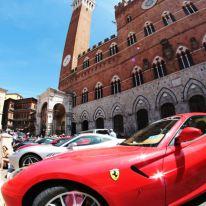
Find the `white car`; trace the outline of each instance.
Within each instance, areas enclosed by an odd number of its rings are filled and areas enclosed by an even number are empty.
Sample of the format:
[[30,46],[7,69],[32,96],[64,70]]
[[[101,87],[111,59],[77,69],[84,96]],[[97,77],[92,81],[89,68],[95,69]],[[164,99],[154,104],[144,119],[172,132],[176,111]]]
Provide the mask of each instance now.
[[56,145],[34,145],[23,148],[18,150],[10,156],[9,155],[10,166],[11,164],[10,169],[16,170],[17,169],[28,166],[32,164],[48,157],[50,157],[60,153],[75,151],[79,150],[88,149],[107,147],[111,147],[116,145],[124,141],[124,139],[118,139],[108,135],[97,134],[91,133],[87,133],[85,134],[81,134],[73,138],[68,140],[62,141]]

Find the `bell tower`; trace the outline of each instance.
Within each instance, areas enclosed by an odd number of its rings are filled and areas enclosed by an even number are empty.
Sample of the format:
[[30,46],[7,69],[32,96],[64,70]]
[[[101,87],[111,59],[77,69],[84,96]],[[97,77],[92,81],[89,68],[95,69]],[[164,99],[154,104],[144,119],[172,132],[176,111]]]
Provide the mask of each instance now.
[[61,81],[68,76],[71,72],[71,70],[74,70],[77,66],[78,55],[83,52],[87,50],[89,48],[90,36],[91,20],[93,11],[95,7],[95,0],[73,0],[73,11],[68,31],[64,50],[63,55],[61,69],[59,83],[59,89],[62,90],[61,85]]

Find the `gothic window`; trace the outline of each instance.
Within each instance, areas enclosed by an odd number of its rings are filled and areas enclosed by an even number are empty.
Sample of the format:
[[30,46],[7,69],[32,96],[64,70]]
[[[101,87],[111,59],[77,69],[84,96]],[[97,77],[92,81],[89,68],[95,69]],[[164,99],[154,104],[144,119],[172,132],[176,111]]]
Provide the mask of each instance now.
[[132,18],[129,14],[127,17],[127,23],[131,22],[132,20]]
[[113,42],[110,47],[109,52],[110,50],[110,56],[114,55],[118,53],[118,48],[117,43]]
[[148,126],[149,122],[148,111],[146,109],[142,109],[138,111],[137,114],[137,122],[138,130],[140,130]]
[[142,85],[144,82],[142,70],[141,68],[136,66],[133,70],[132,72],[133,76],[133,87],[136,87]]
[[103,55],[102,51],[98,51],[96,54],[95,61],[97,63],[103,60]]
[[89,67],[90,66],[89,59],[90,58],[86,57],[83,63],[83,69],[85,69]]
[[143,59],[143,69],[145,70],[149,69],[150,65],[149,60],[147,59]]
[[72,104],[74,108],[77,104],[77,96],[75,92],[73,92],[72,100]]
[[84,88],[82,94],[82,103],[87,103],[88,101],[88,89],[86,88]]
[[162,18],[163,22],[165,26],[169,25],[176,21],[176,20],[173,14],[172,15],[169,11],[165,11],[164,13],[163,11]]
[[197,50],[199,47],[199,43],[195,37],[191,37],[193,38],[190,38],[190,45],[192,50]]
[[203,45],[203,46],[206,52],[206,34],[203,39],[203,43],[202,41]]
[[124,133],[124,123],[123,116],[121,115],[117,115],[113,117],[113,127],[114,131],[118,134],[120,134]]
[[177,50],[177,57],[180,69],[182,70],[183,69],[193,66],[194,64],[192,57],[192,55],[191,55],[189,50],[185,47],[184,46],[180,46]]
[[197,7],[190,1],[184,1],[183,4],[183,9],[186,15],[189,15],[194,13],[198,11]]
[[127,39],[128,46],[130,46],[137,42],[136,36],[135,33],[131,32],[130,32]]
[[98,82],[95,88],[95,98],[96,100],[99,99],[103,98],[103,87],[101,83],[99,82]]
[[120,80],[118,76],[114,76],[111,83],[111,94],[116,94],[121,92],[121,84]]
[[145,36],[148,36],[154,33],[155,33],[155,28],[153,24],[151,23],[153,22],[148,22],[150,21],[146,22],[144,26],[144,30]]
[[176,114],[175,107],[172,103],[166,103],[162,105],[160,109],[161,117],[162,119],[165,118],[172,116]]
[[163,58],[159,57],[156,57],[153,62],[153,68],[154,78],[156,79],[166,76],[167,74],[165,60],[164,62]]

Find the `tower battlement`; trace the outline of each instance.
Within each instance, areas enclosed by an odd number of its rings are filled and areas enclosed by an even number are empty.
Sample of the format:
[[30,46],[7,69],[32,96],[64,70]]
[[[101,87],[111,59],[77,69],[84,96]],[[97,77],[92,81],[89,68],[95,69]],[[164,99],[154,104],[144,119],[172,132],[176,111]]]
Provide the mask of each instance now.
[[115,13],[118,14],[122,13],[122,12],[125,8],[126,6],[130,4],[130,3],[134,1],[135,0],[122,0],[122,1],[118,3],[115,7]]
[[94,10],[95,6],[95,0],[73,0],[73,10],[76,10],[79,6],[84,5],[85,6],[92,11]]

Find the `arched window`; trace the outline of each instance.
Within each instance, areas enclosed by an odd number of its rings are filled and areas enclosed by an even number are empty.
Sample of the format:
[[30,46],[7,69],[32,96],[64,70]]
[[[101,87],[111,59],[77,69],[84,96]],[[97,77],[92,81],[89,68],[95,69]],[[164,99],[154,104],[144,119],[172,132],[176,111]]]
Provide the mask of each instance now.
[[136,68],[135,66],[132,72],[133,76],[133,87],[136,87],[143,84],[144,82],[142,70],[141,68],[136,66]]
[[104,119],[102,118],[98,118],[96,121],[96,129],[104,129]]
[[143,59],[143,70],[148,70],[150,67],[150,63],[148,59]]
[[124,133],[124,123],[123,116],[121,115],[117,115],[115,117],[114,115],[113,121],[113,126],[114,124],[113,128],[114,130],[117,134],[121,134]]
[[148,126],[149,123],[148,112],[146,109],[142,109],[137,112],[137,117],[136,115],[137,119],[137,122],[138,130],[140,130]]
[[96,54],[95,59],[96,64],[97,63],[103,60],[103,54],[101,50],[99,50]]
[[83,65],[83,69],[85,69],[89,67],[90,66],[89,59],[87,56],[84,60]]
[[179,66],[181,70],[189,67],[193,66],[194,64],[192,57],[189,50],[185,47],[184,46],[180,46],[177,50],[177,57],[179,64]]
[[75,92],[73,92],[72,100],[72,104],[74,108],[77,104],[77,96]]
[[163,22],[165,26],[169,25],[176,21],[176,20],[173,14],[172,15],[169,11],[165,11],[164,13],[163,11],[162,18]]
[[164,118],[172,116],[176,114],[175,110],[175,106],[171,103],[166,103],[162,105],[161,108],[161,118]]
[[128,15],[126,20],[127,22],[128,23],[132,21],[132,19],[131,15]]
[[82,94],[82,103],[87,103],[88,101],[88,89],[86,88],[84,88]]
[[153,66],[154,78],[157,79],[163,77],[167,75],[166,66],[165,62],[162,57],[156,57],[153,62]]
[[110,47],[109,52],[110,50],[110,56],[114,55],[118,53],[118,48],[117,43],[113,42]]
[[111,83],[111,94],[116,94],[121,92],[121,85],[120,78],[118,76],[114,76]]
[[189,102],[189,107],[191,112],[206,112],[206,104],[204,96],[200,95],[196,95],[190,98],[188,104]]
[[197,7],[190,1],[184,1],[183,4],[183,9],[186,15],[189,15],[194,13],[198,11]]
[[136,36],[135,33],[131,32],[130,32],[127,39],[128,46],[130,46],[137,42]]
[[82,123],[82,131],[87,131],[89,128],[89,122],[86,120],[85,119]]
[[202,43],[205,50],[206,52],[206,34],[203,39],[203,42]]
[[151,23],[153,22],[148,22],[150,21],[146,22],[144,26],[144,30],[145,36],[148,36],[154,33],[155,33],[155,28],[153,24]]
[[103,98],[103,88],[102,83],[98,82],[96,85],[95,90],[95,98],[96,100],[102,98]]

